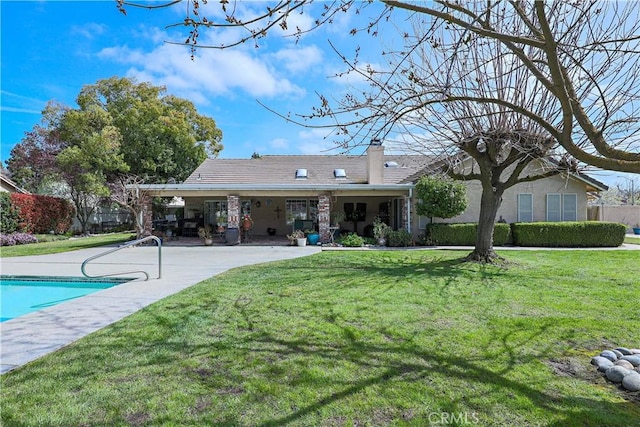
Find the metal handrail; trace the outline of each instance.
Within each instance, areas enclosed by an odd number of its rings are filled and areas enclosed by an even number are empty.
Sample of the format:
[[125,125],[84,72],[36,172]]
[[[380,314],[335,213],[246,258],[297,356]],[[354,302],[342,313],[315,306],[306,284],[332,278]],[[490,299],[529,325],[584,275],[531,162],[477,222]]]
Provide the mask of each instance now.
[[91,261],[104,256],[115,252],[144,242],[150,240],[156,240],[158,247],[158,279],[161,279],[161,262],[162,264],[161,252],[162,240],[155,236],[148,236],[137,240],[126,243],[116,248],[111,249],[107,251],[88,258],[82,263],[81,271],[84,276],[88,278],[98,278],[119,275],[138,273],[142,273],[146,276],[145,281],[149,281],[149,274],[145,271],[141,270],[122,272],[92,276],[88,275],[85,270],[86,265]]

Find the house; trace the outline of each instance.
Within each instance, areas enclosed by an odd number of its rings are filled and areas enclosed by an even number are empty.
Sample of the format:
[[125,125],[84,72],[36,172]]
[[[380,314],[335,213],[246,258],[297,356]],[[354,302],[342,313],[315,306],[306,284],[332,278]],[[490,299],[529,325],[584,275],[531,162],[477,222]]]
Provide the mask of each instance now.
[[[374,217],[379,217],[394,229],[406,229],[418,236],[429,220],[416,214],[414,193],[415,181],[435,164],[436,158],[414,155],[387,155],[381,143],[374,141],[363,155],[277,155],[246,159],[207,159],[181,184],[159,184],[142,186],[153,195],[165,197],[180,196],[185,200],[183,227],[184,235],[196,235],[199,226],[221,224],[232,230],[239,229],[242,215],[253,217],[253,235],[287,235],[297,228],[318,230],[323,242],[330,241],[336,230],[357,232],[362,235],[370,234]],[[557,176],[513,187],[506,192],[498,216],[509,222],[522,221],[553,221],[586,220],[588,192],[605,190],[606,186],[584,175],[577,174],[568,176]],[[481,192],[479,182],[467,181],[469,208],[463,214],[446,222],[477,222]],[[343,217],[338,225],[335,220],[337,215]]]
[[0,192],[19,193],[28,194],[28,191],[21,188],[13,181],[2,173],[0,173]]

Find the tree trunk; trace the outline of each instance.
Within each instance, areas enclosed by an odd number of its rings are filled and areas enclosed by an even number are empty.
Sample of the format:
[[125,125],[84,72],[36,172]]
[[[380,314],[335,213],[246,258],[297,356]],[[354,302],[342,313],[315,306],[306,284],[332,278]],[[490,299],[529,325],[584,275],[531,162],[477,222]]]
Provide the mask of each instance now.
[[491,263],[501,259],[493,249],[493,236],[495,225],[495,221],[499,207],[501,207],[503,190],[497,189],[490,185],[483,185],[483,189],[477,231],[475,250],[466,257],[467,261],[472,261],[484,263]]

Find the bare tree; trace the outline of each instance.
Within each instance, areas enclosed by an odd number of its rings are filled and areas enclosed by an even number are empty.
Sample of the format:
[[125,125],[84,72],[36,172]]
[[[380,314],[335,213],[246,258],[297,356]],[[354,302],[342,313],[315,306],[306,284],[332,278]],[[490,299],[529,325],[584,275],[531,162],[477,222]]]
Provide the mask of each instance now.
[[[365,32],[375,37],[378,28],[403,11],[424,18],[424,37],[415,40],[436,48],[443,43],[451,45],[451,60],[464,62],[469,39],[494,41],[512,55],[511,67],[522,69],[527,81],[536,81],[559,108],[554,116],[541,116],[529,108],[529,103],[523,105],[503,99],[490,92],[473,97],[462,98],[454,86],[437,101],[446,102],[457,100],[493,105],[527,118],[556,140],[566,152],[584,164],[624,172],[640,173],[640,54],[640,2],[587,1],[583,2],[548,1],[505,1],[463,2],[440,0],[425,3],[394,0],[381,0],[384,6],[363,28],[354,28],[351,33]],[[309,12],[313,0],[283,0],[264,3],[260,12],[249,15],[237,0],[225,0],[208,4],[201,0],[172,1],[155,5],[116,0],[118,8],[126,14],[126,7],[133,6],[152,8],[186,5],[184,21],[168,25],[173,27],[184,26],[190,31],[184,43],[190,47],[229,48],[249,41],[257,43],[275,28],[287,29],[293,13],[317,13],[312,28],[291,28],[291,35],[297,37],[318,26],[331,23],[338,13],[359,13],[374,2],[360,2],[353,0],[336,0],[322,4]],[[235,42],[206,46],[198,44],[200,30],[237,27],[244,30]],[[357,123],[376,132],[368,123]],[[350,130],[345,125],[341,130]]]
[[110,198],[119,205],[129,211],[134,219],[136,234],[136,238],[139,239],[148,235],[151,229],[151,224],[148,222],[151,220],[150,203],[151,197],[148,191],[143,188],[144,180],[139,176],[128,174],[119,175],[110,185],[111,189],[111,194]]

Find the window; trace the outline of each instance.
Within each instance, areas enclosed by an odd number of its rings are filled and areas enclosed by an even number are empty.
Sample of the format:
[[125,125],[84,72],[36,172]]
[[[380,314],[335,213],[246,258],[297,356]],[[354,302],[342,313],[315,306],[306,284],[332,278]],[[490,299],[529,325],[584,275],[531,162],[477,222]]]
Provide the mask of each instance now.
[[345,169],[334,169],[334,177],[337,179],[343,179],[347,178],[347,175]]
[[550,222],[558,222],[562,220],[562,207],[561,194],[547,194],[547,211],[546,220]]
[[576,194],[547,194],[547,221],[555,222],[564,221],[577,221],[577,198]]
[[205,218],[206,224],[213,225],[217,224],[226,226],[227,222],[227,217],[228,213],[227,208],[227,200],[214,200],[212,201],[205,201]]
[[318,199],[313,199],[309,200],[305,199],[290,199],[285,201],[285,212],[287,221],[286,223],[290,225],[294,223],[295,220],[308,220],[315,221],[317,220],[318,206]]
[[296,170],[295,178],[298,179],[307,179],[308,175],[307,169],[302,168]]
[[533,222],[533,194],[517,194],[518,214],[518,222]]
[[577,194],[562,194],[562,221],[577,221]]

